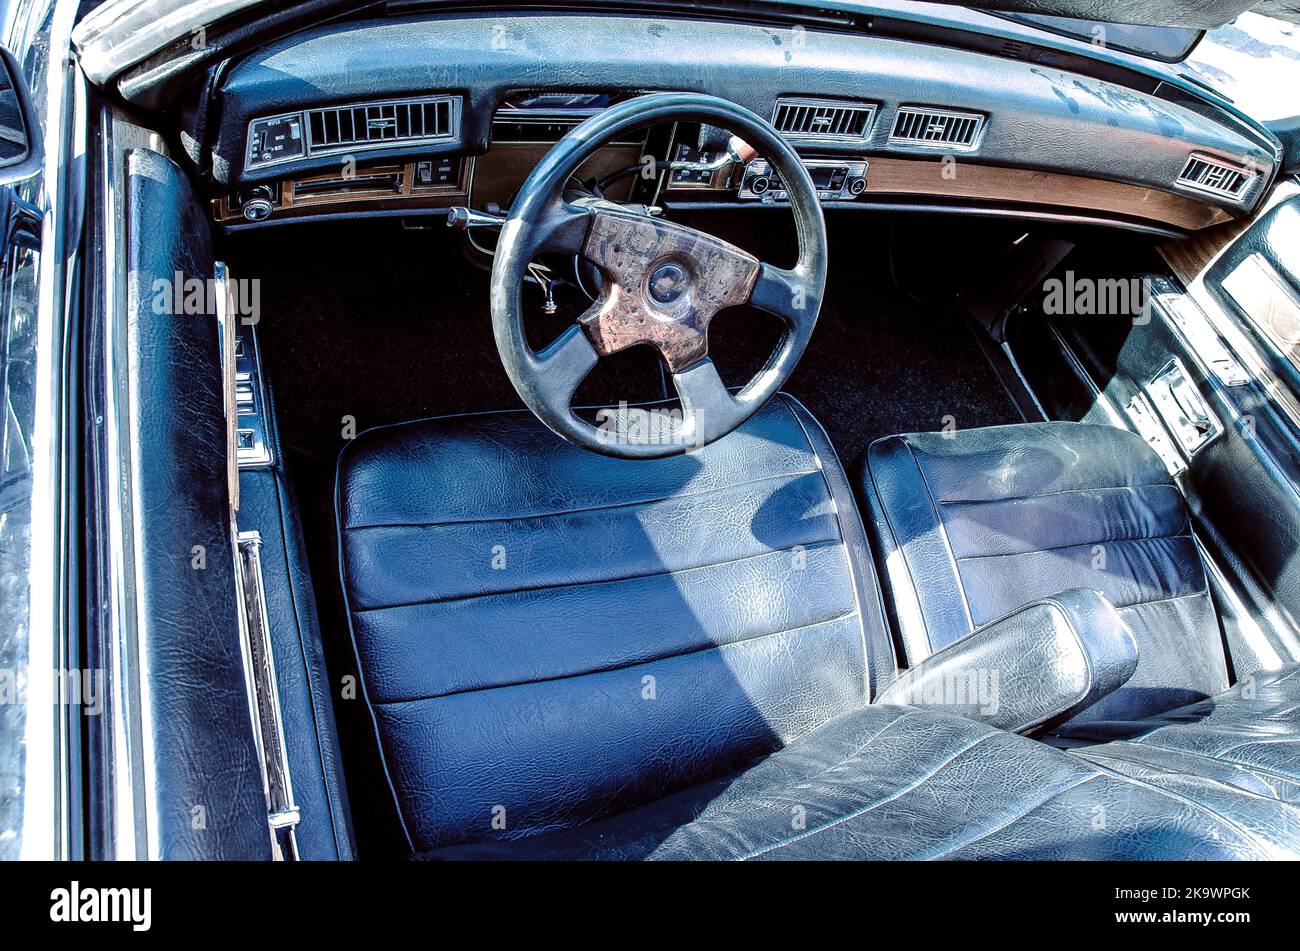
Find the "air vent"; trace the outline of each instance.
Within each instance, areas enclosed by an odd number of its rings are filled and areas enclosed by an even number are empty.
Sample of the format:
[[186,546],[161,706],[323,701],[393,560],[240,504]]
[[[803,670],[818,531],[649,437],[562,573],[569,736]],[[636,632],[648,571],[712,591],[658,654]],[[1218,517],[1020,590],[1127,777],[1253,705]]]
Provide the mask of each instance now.
[[[519,108],[499,110],[494,117],[491,126],[491,141],[493,145],[548,145],[558,142],[574,128],[599,110],[536,110]],[[646,137],[646,129],[624,132],[610,141],[609,145],[642,145]]]
[[379,172],[342,177],[307,179],[293,184],[293,198],[295,203],[305,198],[316,196],[361,193],[402,194],[402,172],[398,170],[393,172]]
[[459,102],[458,97],[444,97],[376,102],[308,110],[306,114],[309,152],[315,155],[450,139],[454,134]]
[[1195,189],[1230,198],[1240,198],[1255,174],[1247,170],[1201,154],[1194,153],[1189,158],[1177,180],[1179,184]]
[[773,113],[772,124],[778,131],[791,138],[857,140],[865,139],[870,130],[877,106],[869,103],[851,104],[822,100],[800,99],[780,99]]
[[457,135],[460,119],[461,99],[455,95],[388,100],[320,108],[255,119],[250,122],[247,143],[247,167],[251,169],[324,155],[451,140]]
[[959,112],[937,109],[910,107],[900,107],[897,112],[892,133],[889,140],[891,144],[958,149],[972,149],[976,147],[984,124],[984,116],[974,113]]

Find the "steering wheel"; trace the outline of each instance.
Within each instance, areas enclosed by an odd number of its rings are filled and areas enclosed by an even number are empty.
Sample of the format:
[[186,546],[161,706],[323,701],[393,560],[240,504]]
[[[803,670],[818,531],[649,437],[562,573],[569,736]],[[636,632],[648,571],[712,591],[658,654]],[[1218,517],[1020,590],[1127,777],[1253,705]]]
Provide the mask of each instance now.
[[[793,148],[760,116],[724,99],[693,93],[661,93],[634,98],[608,108],[574,128],[549,151],[524,182],[502,227],[491,276],[490,297],[494,336],[506,372],[523,401],[549,429],[578,446],[604,455],[641,459],[667,457],[709,444],[735,430],[780,389],[806,348],[820,309],[827,269],[826,230],[813,183]],[[563,188],[582,163],[618,135],[639,126],[667,120],[704,122],[740,135],[774,166],[789,197],[798,239],[798,260],[793,270],[778,268],[714,236],[592,196],[569,199]],[[545,349],[535,352],[525,339],[521,293],[526,268],[539,253],[582,254],[605,277],[603,296]],[[598,426],[579,417],[570,406],[575,391],[600,358],[643,342],[657,348],[670,373],[682,407],[679,414],[626,410],[597,414]],[[709,321],[722,308],[746,303],[780,317],[785,328],[780,342],[762,370],[737,393],[729,392],[708,355]]]

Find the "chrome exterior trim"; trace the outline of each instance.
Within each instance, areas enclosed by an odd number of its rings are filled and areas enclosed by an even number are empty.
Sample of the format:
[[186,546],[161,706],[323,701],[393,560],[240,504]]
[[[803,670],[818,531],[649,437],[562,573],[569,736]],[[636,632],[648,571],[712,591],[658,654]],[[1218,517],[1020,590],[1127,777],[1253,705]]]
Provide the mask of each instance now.
[[[73,289],[79,266],[77,257],[84,214],[86,101],[83,77],[68,50],[77,3],[58,0],[53,5],[27,9],[28,16],[49,16],[39,22],[9,20],[6,42],[34,50],[40,44],[48,44],[48,52],[37,55],[34,102],[44,121],[43,167],[41,175],[20,184],[18,194],[42,212],[40,252],[36,255],[34,287],[26,274],[10,289],[15,312],[35,305],[33,361],[32,426],[28,448],[30,463],[30,544],[25,583],[29,599],[26,630],[12,633],[26,642],[24,714],[22,726],[21,827],[18,855],[30,859],[68,859],[79,836],[70,799],[73,768],[69,717],[81,713],[67,693],[70,679],[64,676],[78,620],[70,611],[69,587],[76,584],[81,539],[79,523],[72,523],[69,496],[79,476],[68,444],[82,417],[67,401],[75,367],[71,362],[80,323],[70,308],[79,300]],[[40,82],[43,78],[46,95],[41,109]]]

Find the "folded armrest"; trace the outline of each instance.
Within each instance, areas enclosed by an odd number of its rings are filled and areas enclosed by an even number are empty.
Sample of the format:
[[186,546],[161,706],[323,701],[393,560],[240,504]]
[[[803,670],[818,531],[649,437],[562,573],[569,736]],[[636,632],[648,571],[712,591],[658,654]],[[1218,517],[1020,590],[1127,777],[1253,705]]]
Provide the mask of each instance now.
[[980,627],[971,634],[924,659],[895,678],[873,702],[882,704],[940,707],[1008,731],[1024,733],[1068,719],[1124,684],[1137,668],[1138,652],[1133,634],[1106,597],[1091,589],[1074,589],[1031,603],[1003,618]]

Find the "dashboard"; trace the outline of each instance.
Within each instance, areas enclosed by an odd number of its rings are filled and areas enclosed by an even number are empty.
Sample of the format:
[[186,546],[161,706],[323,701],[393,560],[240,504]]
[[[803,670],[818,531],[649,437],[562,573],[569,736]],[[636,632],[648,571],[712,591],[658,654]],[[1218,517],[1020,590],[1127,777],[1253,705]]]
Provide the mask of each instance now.
[[[1260,127],[1166,82],[1135,88],[1056,67],[1042,57],[1027,59],[875,36],[706,20],[541,14],[504,17],[398,17],[308,29],[236,60],[219,79],[203,134],[214,220],[230,230],[329,216],[438,214],[455,205],[501,210],[551,145],[582,121],[616,101],[653,91],[692,91],[721,96],[765,116],[800,150],[827,208],[932,210],[1097,222],[1165,233],[1186,233],[1252,212],[1267,192],[1280,162],[1277,142]],[[687,122],[642,129],[602,149],[579,174],[617,200],[633,199],[672,208],[763,208],[783,203],[783,188],[761,155],[723,131]]]

